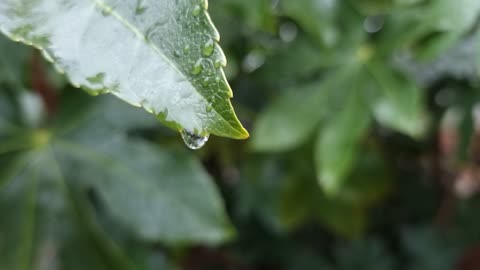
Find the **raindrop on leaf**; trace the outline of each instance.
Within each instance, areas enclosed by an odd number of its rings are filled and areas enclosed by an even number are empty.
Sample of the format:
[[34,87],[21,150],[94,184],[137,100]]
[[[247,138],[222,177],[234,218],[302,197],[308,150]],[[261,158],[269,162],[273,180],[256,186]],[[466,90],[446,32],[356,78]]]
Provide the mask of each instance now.
[[202,9],[199,5],[195,5],[192,12],[192,15],[196,17],[199,16],[202,10]]
[[203,69],[202,65],[201,60],[200,60],[196,62],[191,71],[192,75],[197,75],[201,73]]
[[215,43],[213,39],[209,39],[203,47],[202,50],[202,55],[207,57],[212,55],[213,51],[214,51],[214,47]]
[[181,133],[182,138],[186,146],[191,149],[195,150],[199,149],[205,145],[209,138],[209,135],[203,136],[201,136],[185,130],[182,130]]

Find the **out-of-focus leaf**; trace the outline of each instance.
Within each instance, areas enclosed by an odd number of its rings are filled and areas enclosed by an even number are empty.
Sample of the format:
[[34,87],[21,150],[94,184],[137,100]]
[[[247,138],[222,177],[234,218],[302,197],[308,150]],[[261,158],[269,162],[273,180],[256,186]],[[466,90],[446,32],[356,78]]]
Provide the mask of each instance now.
[[350,243],[337,246],[335,254],[339,263],[338,269],[343,270],[369,269],[374,270],[388,270],[397,269],[393,266],[395,262],[392,256],[388,251],[383,243],[376,239],[359,239],[350,242]]
[[293,148],[305,142],[312,134],[325,114],[325,108],[328,101],[328,92],[331,90],[323,86],[325,85],[321,82],[295,89],[287,92],[274,101],[260,116],[255,125],[251,142],[254,149],[260,151],[281,151]]
[[428,87],[442,78],[448,77],[452,77],[459,80],[474,80],[478,77],[480,69],[480,61],[472,61],[472,59],[480,59],[480,54],[478,54],[478,45],[480,41],[480,32],[478,31],[473,35],[469,36],[459,42],[452,48],[444,52],[441,56],[429,61],[419,61],[410,53],[403,53],[394,58],[394,63],[411,78],[414,78],[418,85]]
[[337,198],[355,205],[361,205],[367,207],[382,200],[388,193],[392,185],[391,178],[388,168],[383,156],[378,149],[371,146],[366,146],[358,150],[362,158],[357,158],[355,163],[347,179],[345,179],[341,188],[336,195]]
[[473,0],[463,0],[457,1],[441,0],[431,1],[419,7],[408,9],[394,13],[386,22],[385,27],[382,31],[382,38],[380,42],[382,49],[390,53],[396,48],[401,48],[415,44],[421,45],[420,53],[425,58],[430,58],[437,55],[441,52],[450,47],[468,31],[472,28],[480,13],[480,2]]
[[[100,197],[116,220],[124,224],[140,238],[150,241],[163,241],[168,243],[187,242],[202,242],[217,243],[231,237],[232,229],[225,215],[221,200],[210,178],[193,158],[186,154],[175,150],[162,149],[152,144],[126,137],[124,131],[136,127],[150,127],[152,123],[148,115],[143,115],[140,110],[128,106],[110,98],[97,101],[96,108],[91,109],[89,113],[84,114],[84,118],[78,121],[76,126],[62,132],[62,136],[54,144],[56,149],[66,160],[64,167],[73,169],[65,172],[68,178],[92,187],[99,192]],[[131,196],[133,200],[124,200]]]
[[26,65],[28,57],[32,54],[32,50],[30,50],[25,46],[19,44],[7,39],[7,38],[2,35],[0,38],[0,51],[2,52],[0,55],[0,84],[6,84],[12,87],[21,88],[25,87],[24,84],[25,72],[27,69]]
[[287,229],[293,229],[310,222],[317,222],[325,226],[328,230],[345,237],[356,237],[364,231],[366,224],[366,213],[363,205],[356,203],[352,203],[336,198],[330,198],[325,196],[318,187],[318,183],[315,181],[313,176],[309,179],[305,177],[298,176],[289,178],[285,185],[281,195],[280,206],[281,221]]
[[327,79],[288,91],[272,103],[258,118],[254,128],[254,135],[252,138],[252,145],[255,150],[260,151],[282,151],[291,149],[304,143],[315,130],[322,119],[328,111],[328,103],[331,94],[341,87],[342,83],[349,78],[352,70],[349,67],[329,75]]
[[414,270],[441,270],[454,269],[457,256],[457,247],[443,235],[431,229],[421,228],[411,228],[404,231],[402,235],[403,239],[402,240],[408,253],[407,255],[410,257],[411,263],[408,268]]
[[250,27],[254,29],[258,29],[263,30],[269,32],[274,32],[276,26],[277,20],[273,13],[274,8],[272,2],[268,0],[222,0],[214,3],[217,5],[225,5],[229,7],[232,12],[233,10],[236,15],[242,18],[242,22],[246,23]]
[[352,85],[353,88],[347,92],[345,104],[341,110],[332,114],[332,116],[329,120],[322,128],[316,143],[315,150],[315,155],[317,175],[320,186],[329,194],[335,194],[340,190],[342,183],[348,175],[356,159],[359,141],[365,136],[370,123],[370,113],[368,110],[367,103],[364,99],[359,89]]
[[140,238],[149,241],[162,241],[170,244],[191,242],[218,243],[232,236],[233,230],[225,216],[220,197],[208,176],[197,162],[187,155],[163,149],[148,143],[134,140],[120,140],[92,148],[85,144],[77,145],[70,143],[59,143],[59,151],[66,152],[76,160],[70,165],[82,171],[70,177],[79,181],[86,181],[98,191],[102,200],[111,214],[120,222],[124,224]]
[[374,81],[375,91],[371,98],[373,110],[376,120],[385,126],[406,134],[416,138],[422,136],[426,128],[427,120],[423,110],[423,103],[422,92],[418,89],[414,83],[400,75],[390,70],[386,67],[378,63],[372,63],[367,67]]
[[350,0],[351,4],[355,6],[362,14],[367,15],[382,15],[397,11],[397,9],[404,8],[407,6],[418,4],[423,2],[426,0],[360,0],[354,1],[356,0]]
[[0,219],[0,268],[5,269],[29,269],[33,266],[35,234],[36,220],[37,188],[37,173],[30,169],[26,169],[22,166],[17,172],[18,174],[5,185],[0,185],[0,209],[4,215],[8,215],[8,218],[4,218]]
[[287,269],[290,270],[327,270],[334,269],[327,263],[326,259],[312,252],[306,251],[291,252],[295,253],[295,257],[289,261],[289,265]]
[[236,191],[236,197],[237,205],[235,211],[235,215],[239,220],[244,221],[250,218],[254,217],[261,221],[261,223],[275,232],[280,232],[284,230],[280,220],[279,207],[280,195],[282,186],[282,162],[273,158],[254,157],[247,161],[242,168],[242,173],[244,181],[241,181]]
[[344,66],[352,60],[354,53],[354,48],[343,47],[340,49],[321,49],[310,40],[302,36],[280,48],[273,54],[267,57],[265,63],[258,72],[258,76],[260,80],[271,85],[273,89],[290,87],[303,84],[307,81],[317,77],[319,73],[329,68],[335,68]]
[[321,43],[330,46],[334,45],[338,40],[339,36],[339,31],[335,22],[336,16],[340,5],[339,1],[331,0],[323,0],[319,1],[315,0],[299,0],[295,1],[285,0],[281,0],[281,6],[282,10],[285,15],[290,17],[299,23],[305,31],[311,35]]
[[185,130],[202,135],[212,134],[235,138],[247,138],[248,134],[236,117],[229,100],[232,96],[232,92],[225,79],[222,67],[226,65],[225,56],[218,45],[219,35],[213,26],[206,11],[208,2],[203,0],[191,1],[119,1],[115,0],[73,1],[48,0],[19,2],[12,0],[0,2],[0,30],[11,38],[40,48],[48,59],[55,63],[58,68],[66,73],[73,84],[84,87],[94,94],[109,92],[136,106],[141,106],[158,116],[167,125],[177,130]]
[[317,215],[318,220],[333,232],[341,236],[352,238],[357,237],[363,233],[367,224],[367,219],[366,210],[361,206],[344,202],[339,200],[324,198],[318,206]]
[[[186,153],[172,149],[162,149],[150,143],[133,139],[127,136],[126,132],[133,129],[152,126],[152,117],[135,108],[109,97],[94,98],[92,109],[84,112],[85,103],[62,103],[63,107],[67,107],[73,115],[82,112],[79,118],[73,118],[69,121],[60,121],[56,124],[70,123],[66,126],[57,126],[50,130],[40,130],[32,131],[31,140],[23,147],[35,147],[39,154],[46,155],[54,154],[68,183],[82,187],[91,188],[98,193],[107,210],[119,224],[123,224],[138,238],[154,242],[161,241],[170,244],[195,242],[218,243],[232,236],[233,230],[226,217],[219,194],[200,164]],[[39,167],[39,174],[49,173],[52,169],[49,164]],[[82,99],[77,96],[73,100],[78,101]]]

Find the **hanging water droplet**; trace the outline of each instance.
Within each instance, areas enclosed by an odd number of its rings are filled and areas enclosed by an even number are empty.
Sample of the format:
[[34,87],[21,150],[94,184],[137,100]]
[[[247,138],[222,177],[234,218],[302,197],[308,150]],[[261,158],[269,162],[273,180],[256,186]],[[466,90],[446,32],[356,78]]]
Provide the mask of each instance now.
[[193,67],[191,71],[192,75],[197,75],[201,73],[203,69],[201,60],[200,60],[196,62]]
[[182,138],[187,147],[191,149],[195,150],[199,149],[205,145],[209,138],[209,135],[203,136],[201,136],[185,130],[182,130],[181,133]]
[[192,15],[196,17],[199,16],[202,10],[202,9],[199,5],[195,5],[192,11]]
[[209,39],[205,44],[202,49],[202,55],[207,57],[212,55],[213,51],[214,51],[214,47],[215,43],[213,39]]

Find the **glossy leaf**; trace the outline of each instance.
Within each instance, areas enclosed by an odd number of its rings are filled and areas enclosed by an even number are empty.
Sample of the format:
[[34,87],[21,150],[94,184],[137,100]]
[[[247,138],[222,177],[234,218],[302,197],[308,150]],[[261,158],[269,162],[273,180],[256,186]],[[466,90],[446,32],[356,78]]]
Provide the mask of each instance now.
[[55,63],[60,72],[65,72],[73,84],[84,88],[95,94],[109,92],[135,106],[141,106],[158,116],[167,125],[178,130],[184,129],[201,135],[212,134],[234,138],[245,138],[249,136],[236,117],[229,100],[232,96],[232,92],[226,81],[222,68],[226,63],[222,50],[218,45],[219,35],[206,12],[207,0],[186,1],[151,0],[141,1],[98,0],[92,1],[57,0],[25,1],[6,0],[0,3],[0,30],[11,38],[34,46],[42,50],[45,56]]

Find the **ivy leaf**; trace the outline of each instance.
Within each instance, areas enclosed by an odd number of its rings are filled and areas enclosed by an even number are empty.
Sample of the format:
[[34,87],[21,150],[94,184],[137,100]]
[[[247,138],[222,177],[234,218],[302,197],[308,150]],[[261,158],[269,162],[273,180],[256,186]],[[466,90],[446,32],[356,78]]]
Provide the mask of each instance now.
[[0,3],[0,31],[12,39],[31,45],[42,50],[46,58],[54,62],[58,70],[65,73],[74,85],[85,88],[93,94],[110,93],[135,106],[141,106],[158,116],[166,125],[179,131],[183,129],[200,135],[212,134],[240,139],[248,137],[248,133],[239,122],[230,103],[232,92],[225,78],[222,67],[226,65],[225,57],[218,44],[219,36],[207,13],[207,0],[156,1],[116,0],[55,0],[25,1],[7,0]]

